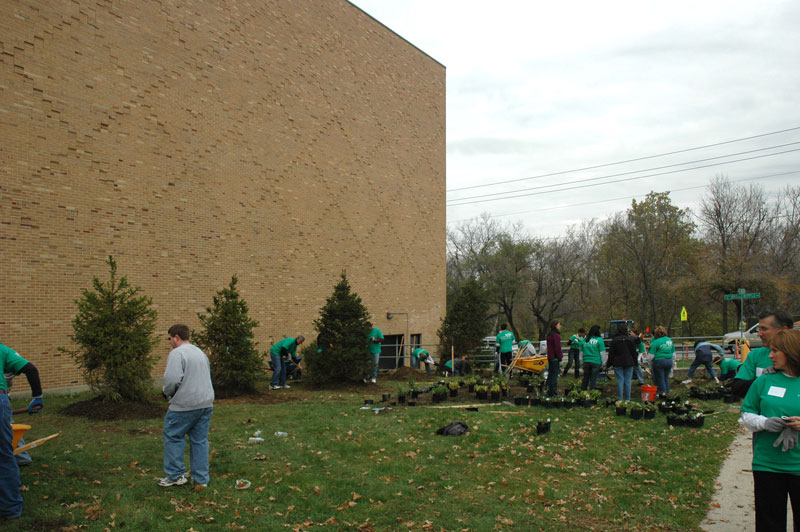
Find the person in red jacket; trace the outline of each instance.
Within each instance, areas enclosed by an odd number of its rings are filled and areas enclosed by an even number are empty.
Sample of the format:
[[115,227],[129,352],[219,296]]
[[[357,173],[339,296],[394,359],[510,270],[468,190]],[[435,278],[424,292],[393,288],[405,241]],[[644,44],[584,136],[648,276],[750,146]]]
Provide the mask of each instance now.
[[561,345],[560,332],[562,324],[559,320],[552,320],[550,327],[550,331],[546,338],[548,365],[547,390],[548,396],[554,396],[558,395],[558,379],[560,371],[560,363],[563,357]]

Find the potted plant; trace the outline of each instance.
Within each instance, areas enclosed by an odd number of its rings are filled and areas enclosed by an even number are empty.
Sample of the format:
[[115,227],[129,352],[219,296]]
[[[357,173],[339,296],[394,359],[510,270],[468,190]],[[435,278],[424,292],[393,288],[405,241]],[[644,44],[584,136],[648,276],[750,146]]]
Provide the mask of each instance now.
[[656,411],[656,407],[654,403],[650,402],[645,402],[643,406],[644,414],[644,419],[654,419]]
[[501,388],[499,384],[495,383],[496,384],[493,384],[489,391],[490,391],[491,399],[493,401],[499,401],[500,399]]
[[471,394],[475,391],[475,387],[478,383],[478,379],[477,376],[473,375],[467,379],[468,390]]
[[450,397],[457,397],[458,393],[459,385],[458,381],[453,380],[448,383],[448,385],[449,393]]
[[627,402],[623,401],[617,401],[615,404],[615,414],[618,416],[625,416],[627,413],[627,407],[625,403]]
[[525,396],[521,395],[515,395],[513,399],[514,399],[514,402],[515,406],[522,406],[524,401],[526,405],[527,403],[527,399]]
[[438,403],[446,400],[447,395],[448,391],[446,386],[439,384],[432,389],[433,398],[433,402]]
[[642,418],[644,413],[643,406],[639,403],[631,403],[629,410],[629,418],[637,420]]
[[551,421],[549,417],[546,421],[541,421],[537,422],[536,431],[537,435],[545,434],[550,431],[551,427]]
[[408,393],[412,399],[417,399],[419,395],[420,392],[415,381],[413,379],[409,379],[408,383],[407,384],[407,389]]
[[396,390],[397,396],[397,400],[399,404],[405,404],[406,400],[407,393],[407,389],[404,386],[400,385],[402,386],[397,386]]
[[477,399],[482,400],[483,400],[487,399],[488,391],[488,387],[485,385],[476,385],[475,387],[475,391]]
[[524,387],[527,387],[531,380],[531,375],[525,372],[521,372],[518,379],[519,384]]
[[595,390],[590,390],[588,391],[588,395],[589,405],[584,404],[584,406],[592,406],[597,405],[599,400],[601,396],[601,391],[597,389],[593,389]]
[[686,424],[691,427],[696,428],[701,428],[704,424],[704,413],[699,410],[691,410],[687,415]]

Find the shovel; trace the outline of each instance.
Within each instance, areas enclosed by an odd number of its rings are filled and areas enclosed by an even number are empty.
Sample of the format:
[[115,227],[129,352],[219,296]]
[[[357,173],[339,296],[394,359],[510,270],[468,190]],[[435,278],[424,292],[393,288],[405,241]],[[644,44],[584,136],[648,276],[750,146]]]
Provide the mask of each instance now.
[[56,433],[45,437],[26,444],[18,447],[14,450],[13,454],[16,455],[34,448],[51,439],[58,437],[61,433]]

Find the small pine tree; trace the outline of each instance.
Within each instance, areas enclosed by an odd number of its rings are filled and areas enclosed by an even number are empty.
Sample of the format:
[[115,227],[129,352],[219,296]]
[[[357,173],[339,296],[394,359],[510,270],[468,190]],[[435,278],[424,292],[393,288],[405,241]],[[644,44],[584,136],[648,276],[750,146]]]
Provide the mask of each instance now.
[[485,291],[475,279],[470,279],[462,284],[453,302],[450,306],[440,328],[437,332],[444,353],[448,358],[452,346],[458,355],[471,354],[481,346],[482,340],[490,328],[486,318],[489,308],[489,303]]
[[78,346],[75,350],[59,349],[73,358],[81,369],[92,390],[98,393],[103,401],[119,401],[148,402],[153,388],[151,373],[155,363],[155,356],[150,354],[157,341],[153,336],[158,313],[151,307],[153,299],[139,294],[140,287],[132,288],[125,277],[117,279],[117,264],[110,255],[106,261],[110,269],[110,280],[103,284],[96,276],[92,280],[93,290],[84,290],[81,299],[75,301],[78,311],[72,322],[73,330],[73,342]]
[[352,292],[344,271],[331,296],[320,310],[320,318],[314,321],[315,328],[318,332],[317,342],[321,352],[314,350],[307,353],[306,362],[310,379],[317,385],[329,383],[340,383],[359,380],[374,369],[374,363],[368,352],[369,314],[358,295]]
[[246,302],[242,299],[236,287],[237,277],[233,276],[228,287],[221,290],[213,297],[213,308],[206,308],[207,315],[198,314],[201,324],[202,332],[192,331],[192,341],[209,356],[212,380],[216,389],[224,394],[235,395],[254,392],[256,381],[264,377],[263,354],[256,349],[257,344],[254,340],[254,330],[258,325],[257,321],[250,319]]

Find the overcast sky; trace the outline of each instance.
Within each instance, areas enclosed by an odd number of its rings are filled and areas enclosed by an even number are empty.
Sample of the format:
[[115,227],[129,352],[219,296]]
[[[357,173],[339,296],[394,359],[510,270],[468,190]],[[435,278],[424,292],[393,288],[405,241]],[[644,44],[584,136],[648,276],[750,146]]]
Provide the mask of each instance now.
[[[503,221],[522,221],[531,234],[545,237],[563,235],[565,228],[588,218],[604,219],[652,191],[669,191],[674,204],[695,209],[710,179],[721,173],[746,185],[757,183],[774,192],[790,184],[800,185],[800,1],[596,1],[351,0],[355,4],[447,68],[447,219],[449,225],[487,212]],[[502,192],[518,197],[462,205]],[[622,164],[613,163],[688,149],[692,151]],[[764,136],[704,149],[691,149],[760,135]],[[601,165],[611,166],[579,171],[571,171]]]

